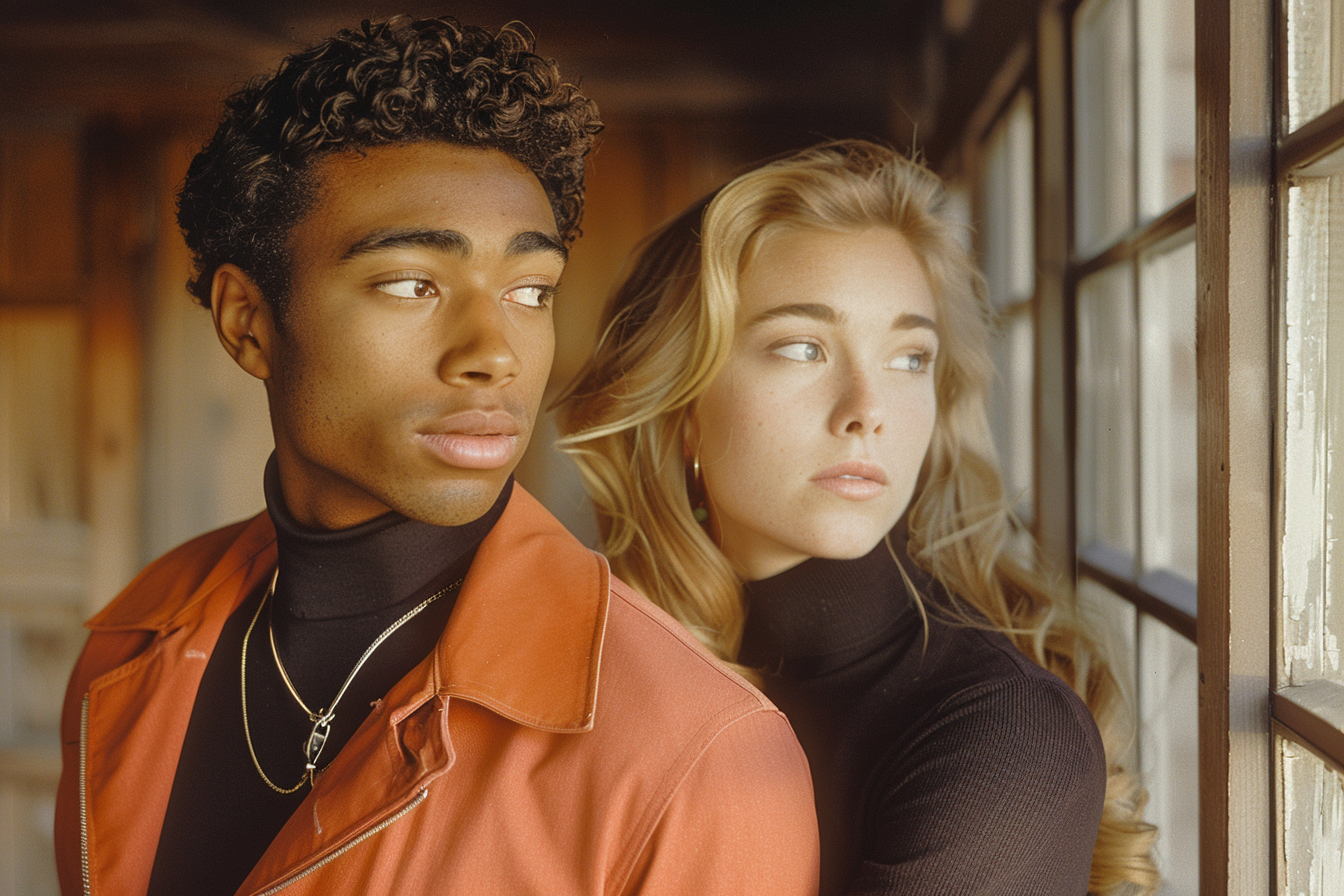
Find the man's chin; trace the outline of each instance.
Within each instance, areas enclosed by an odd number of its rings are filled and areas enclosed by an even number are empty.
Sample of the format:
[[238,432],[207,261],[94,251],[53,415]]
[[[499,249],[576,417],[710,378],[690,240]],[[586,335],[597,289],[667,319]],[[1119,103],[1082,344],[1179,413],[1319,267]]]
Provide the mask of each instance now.
[[511,467],[508,471],[491,470],[492,475],[457,479],[449,483],[439,483],[420,489],[408,490],[403,494],[389,496],[388,504],[394,510],[411,519],[437,526],[460,526],[474,521],[485,515],[497,501],[512,471]]

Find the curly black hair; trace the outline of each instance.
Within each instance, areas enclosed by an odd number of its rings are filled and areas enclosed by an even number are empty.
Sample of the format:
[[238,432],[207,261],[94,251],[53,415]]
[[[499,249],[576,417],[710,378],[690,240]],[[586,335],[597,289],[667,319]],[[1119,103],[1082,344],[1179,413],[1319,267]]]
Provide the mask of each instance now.
[[404,15],[376,25],[365,20],[359,30],[345,30],[315,46],[287,57],[272,77],[256,79],[227,99],[224,117],[210,142],[194,157],[178,196],[178,221],[194,260],[188,290],[208,308],[214,271],[228,261],[251,275],[281,320],[289,286],[290,262],[286,249],[289,234],[313,201],[312,163],[333,152],[434,139],[459,145],[496,149],[518,160],[537,176],[549,198],[561,238],[568,245],[578,236],[582,212],[585,157],[602,126],[594,104],[561,78],[555,63],[533,53],[534,37],[522,23],[507,23],[497,34],[447,18],[415,20]]

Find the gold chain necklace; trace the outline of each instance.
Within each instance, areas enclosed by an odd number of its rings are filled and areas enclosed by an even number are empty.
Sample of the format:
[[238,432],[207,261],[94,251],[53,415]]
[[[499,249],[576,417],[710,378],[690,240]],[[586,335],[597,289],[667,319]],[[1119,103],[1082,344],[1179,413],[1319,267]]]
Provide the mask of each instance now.
[[273,596],[278,576],[278,566],[266,592],[259,604],[245,634],[242,646],[240,679],[242,698],[243,724],[248,750],[256,770],[267,786],[278,793],[289,794],[297,792],[306,782],[312,784],[318,771],[316,763],[329,734],[336,707],[361,668],[378,647],[398,629],[441,597],[453,591],[463,583],[462,578],[427,598],[390,625],[370,644],[346,678],[329,708],[314,712],[300,698],[283,665],[276,647],[271,621],[272,617],[268,614],[268,630],[272,654],[283,681],[291,695],[314,725],[304,747],[306,766],[304,775],[297,784],[287,789],[275,784],[262,769],[252,743],[248,719],[246,695],[246,671],[247,649],[251,634],[264,606]]

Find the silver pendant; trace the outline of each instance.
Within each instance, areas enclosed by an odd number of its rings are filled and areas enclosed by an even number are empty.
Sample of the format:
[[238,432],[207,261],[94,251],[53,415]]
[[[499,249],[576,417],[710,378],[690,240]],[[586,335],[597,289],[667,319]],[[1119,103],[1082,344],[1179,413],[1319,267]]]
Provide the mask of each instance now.
[[315,720],[313,728],[305,745],[304,749],[307,760],[307,766],[310,771],[315,769],[318,758],[324,746],[329,734],[331,717],[322,716]]

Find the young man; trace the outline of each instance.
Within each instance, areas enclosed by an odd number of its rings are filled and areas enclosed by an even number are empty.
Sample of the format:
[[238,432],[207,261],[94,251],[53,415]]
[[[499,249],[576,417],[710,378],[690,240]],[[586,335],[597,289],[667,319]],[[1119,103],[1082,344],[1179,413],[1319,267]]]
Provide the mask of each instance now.
[[341,35],[286,60],[276,75],[231,97],[222,126],[192,165],[180,196],[179,217],[198,268],[191,289],[210,309],[224,349],[267,388],[276,449],[266,473],[267,513],[196,539],[153,563],[89,625],[93,632],[72,677],[63,717],[64,760],[56,829],[60,877],[65,893],[277,893],[806,893],[816,888],[817,846],[808,767],[784,718],[754,690],[713,662],[675,624],[617,580],[510,478],[536,417],[554,349],[550,303],[581,217],[583,161],[598,125],[595,108],[531,50],[531,36],[514,25],[494,34],[446,20],[396,20]]

